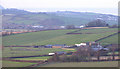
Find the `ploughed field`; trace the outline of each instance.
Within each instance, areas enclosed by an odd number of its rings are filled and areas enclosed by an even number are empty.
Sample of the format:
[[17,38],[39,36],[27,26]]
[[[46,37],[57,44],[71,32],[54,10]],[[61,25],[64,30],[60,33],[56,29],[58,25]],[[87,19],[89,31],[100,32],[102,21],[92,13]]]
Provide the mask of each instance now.
[[[44,31],[34,32],[28,33],[18,34],[6,36],[3,37],[3,45],[6,46],[12,46],[10,45],[21,46],[19,45],[24,46],[40,45],[55,44],[62,44],[73,45],[77,43],[85,42],[94,41],[98,39],[102,38],[117,32],[117,28],[105,28],[101,29],[84,29],[73,33],[85,33],[83,34],[65,34],[71,32],[78,30],[78,29],[62,30],[54,30]],[[117,41],[116,39],[112,41],[112,43]],[[108,43],[111,40],[106,40],[108,41],[104,41]],[[85,34],[87,33],[92,33],[90,34]],[[112,37],[115,38],[116,38],[116,36]]]

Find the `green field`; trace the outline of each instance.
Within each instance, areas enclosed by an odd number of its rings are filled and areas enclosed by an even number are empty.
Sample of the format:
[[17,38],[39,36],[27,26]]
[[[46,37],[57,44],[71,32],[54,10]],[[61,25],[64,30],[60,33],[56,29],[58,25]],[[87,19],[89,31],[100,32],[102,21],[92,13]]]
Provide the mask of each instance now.
[[103,32],[117,32],[119,30],[116,28],[103,28],[99,29],[84,29],[80,31],[74,33],[92,33],[95,34],[93,33],[99,34]]
[[113,44],[119,44],[118,40],[118,36],[120,36],[120,32],[119,34],[117,34],[108,38],[98,41],[100,42],[104,45]]
[[29,66],[35,64],[37,63],[35,63],[23,62],[19,62],[7,61],[2,61],[2,67],[24,67]]
[[24,58],[17,58],[13,60],[31,60],[36,61],[45,60],[49,60],[47,59],[51,58],[51,56],[46,56],[42,57],[36,57]]
[[[48,53],[59,51],[67,51],[65,52],[73,51],[77,51],[75,50],[68,50],[62,49],[48,48],[37,48],[39,49],[33,48],[23,48],[25,47],[21,48],[20,47],[16,48],[12,48],[12,51],[9,47],[5,47],[2,53],[2,57],[10,57],[23,56],[32,56],[39,55],[43,55],[47,54],[48,56]],[[21,50],[18,50],[19,49]],[[23,50],[22,51],[22,49],[23,49]]]
[[[79,29],[62,30],[56,30],[44,31],[28,33],[21,34],[17,34],[8,36],[4,36],[3,39],[3,44],[4,46],[19,45],[17,46],[21,45],[26,46],[39,45],[56,44],[62,44],[73,45],[77,43],[85,42],[94,41],[96,40],[112,34],[115,33],[116,33],[117,29],[115,28],[113,29],[98,29],[82,30],[78,32],[81,33],[93,33],[95,34],[66,34],[66,33],[74,31]],[[75,49],[71,50],[67,49],[63,49],[47,48],[42,48],[22,47],[4,47],[2,54],[3,57],[8,57],[25,56],[29,56],[42,55],[47,54],[51,52],[62,51],[67,51],[65,52],[72,51],[76,51]],[[93,66],[100,67],[117,67],[117,61],[108,62],[82,62],[76,63],[78,62],[62,63],[53,63],[42,65],[44,67],[60,67],[58,66],[67,67],[95,67]],[[3,66],[6,67],[6,66],[11,67],[23,67],[31,65],[37,63],[29,63],[17,62],[7,61],[3,61]],[[108,44],[117,44],[118,39],[117,35],[115,35],[108,38],[104,39],[100,41],[103,45]],[[16,58],[13,60],[36,60],[34,61],[46,60],[51,57],[31,57],[29,58]],[[101,33],[99,32],[104,32],[102,31],[106,31],[105,33]],[[37,67],[41,67],[41,64],[40,66]],[[95,31],[96,33],[94,33]]]
[[34,32],[30,33],[18,34],[14,35],[6,36],[3,37],[3,44],[4,46],[17,45],[25,45],[23,46],[32,45],[40,45],[55,44],[62,44],[73,45],[77,43],[86,42],[94,41],[96,40],[104,37],[114,33],[118,30],[116,29],[99,29],[85,30],[81,30],[86,32],[90,31],[91,32],[97,32],[95,31],[100,32],[104,30],[107,31],[114,31],[112,32],[108,32],[96,34],[78,34],[76,35],[72,34],[68,35],[65,33],[71,32],[76,30],[78,29],[73,29],[75,30],[56,30],[46,31]]
[[52,63],[44,65],[37,66],[40,67],[118,67],[118,61],[104,61],[102,62],[71,62],[57,63]]

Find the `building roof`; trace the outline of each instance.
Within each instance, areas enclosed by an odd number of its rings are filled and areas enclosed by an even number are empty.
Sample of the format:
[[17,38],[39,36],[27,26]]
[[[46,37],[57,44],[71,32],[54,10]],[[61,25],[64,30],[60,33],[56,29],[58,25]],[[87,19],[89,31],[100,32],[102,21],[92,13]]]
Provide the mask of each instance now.
[[52,45],[55,46],[65,46],[67,44],[54,44],[56,45]]
[[59,54],[66,54],[66,52],[62,51],[59,51],[55,53]]

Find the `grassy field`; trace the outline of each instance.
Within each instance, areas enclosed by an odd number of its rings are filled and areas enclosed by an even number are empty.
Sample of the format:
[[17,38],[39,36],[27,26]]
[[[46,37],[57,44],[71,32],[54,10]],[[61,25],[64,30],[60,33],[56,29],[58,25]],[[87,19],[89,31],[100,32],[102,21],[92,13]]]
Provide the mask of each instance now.
[[77,30],[75,29],[73,30],[58,30],[44,31],[36,32],[21,34],[7,36],[3,37],[3,44],[4,46],[17,45],[27,45],[25,46],[30,45],[39,45],[54,44],[62,44],[73,45],[77,43],[85,42],[94,41],[101,38],[109,35],[115,33],[114,31],[118,31],[116,30],[118,29],[95,29],[87,30],[83,30],[81,31],[88,32],[97,32],[95,31],[100,32],[104,31],[102,30],[107,31],[113,31],[113,32],[108,32],[96,34],[81,34],[73,35],[75,34],[68,35],[65,33],[71,32]]
[[64,33],[70,32],[75,30],[53,30],[51,31],[46,31],[34,32],[30,33],[20,34],[8,36],[3,37],[3,44],[4,46],[15,45],[34,45],[35,43],[35,46],[37,42],[40,43],[41,46],[43,43],[41,45],[41,42],[47,40],[58,37],[64,35],[66,34]]
[[98,33],[99,34],[103,32],[117,32],[119,30],[116,28],[103,28],[99,29],[84,29],[80,31],[74,33],[96,33],[97,34]]
[[24,67],[29,66],[33,64],[37,64],[35,63],[22,62],[19,62],[7,61],[2,61],[2,67]]
[[[65,52],[70,51],[77,51],[75,49],[73,50],[62,49],[48,48],[37,48],[39,49],[33,48],[23,48],[25,47],[21,48],[12,48],[12,51],[9,47],[5,47],[2,53],[2,57],[10,57],[23,56],[29,56],[42,55],[47,54],[48,56],[48,53],[59,51],[67,51]],[[19,49],[19,50],[18,51],[18,49]]]
[[100,42],[104,45],[111,44],[119,44],[118,40],[118,36],[120,36],[120,32],[119,34],[117,34],[108,38],[98,41]]
[[42,57],[36,57],[24,58],[17,58],[13,60],[32,60],[37,61],[42,60],[46,60],[52,57],[50,56],[46,56]]
[[[111,34],[115,33],[118,30],[116,28],[112,29],[94,29],[86,30],[82,30],[76,33],[90,33],[88,32],[93,33],[95,34],[80,34],[74,35],[76,34],[71,34],[67,35],[66,33],[71,32],[79,29],[62,30],[58,30],[44,31],[28,33],[12,35],[8,36],[4,36],[3,39],[3,44],[4,46],[17,45],[22,45],[26,46],[39,45],[56,44],[62,44],[73,45],[77,43],[85,42],[94,41],[98,39],[102,38]],[[3,57],[8,57],[25,56],[29,56],[42,55],[47,54],[51,52],[62,51],[67,51],[65,52],[72,51],[77,51],[74,49],[63,49],[47,48],[37,48],[27,47],[29,48],[25,47],[4,47],[2,54]],[[117,67],[118,63],[115,61],[111,61],[109,62],[82,62],[76,63],[78,62],[64,63],[52,63],[44,65],[42,66],[45,67],[60,67],[58,66],[67,67],[95,67],[93,66],[100,67],[109,67],[114,66],[112,67]],[[28,66],[36,63],[15,62],[7,61],[3,61],[3,66],[6,67],[6,66],[11,67],[21,67]],[[115,35],[113,36],[100,41],[101,42],[104,44],[109,44],[114,43],[112,44],[117,44],[118,39],[117,35]],[[36,61],[42,60],[46,60],[51,57],[32,57],[28,58],[17,58],[14,60],[38,60]],[[104,33],[99,33],[101,32],[106,32]],[[40,67],[39,65],[38,67]]]
[[57,63],[52,63],[40,66],[37,67],[118,67],[118,61],[104,61],[102,62],[71,62]]

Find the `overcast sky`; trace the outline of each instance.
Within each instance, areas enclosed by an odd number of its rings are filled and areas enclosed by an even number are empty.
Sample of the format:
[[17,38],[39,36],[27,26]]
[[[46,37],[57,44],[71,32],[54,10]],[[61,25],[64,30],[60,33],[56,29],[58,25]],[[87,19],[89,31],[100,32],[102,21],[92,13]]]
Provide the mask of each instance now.
[[[104,13],[117,14],[118,1],[120,0],[0,0],[0,4],[5,8],[14,8],[23,9],[31,11],[58,11],[63,10],[70,11],[68,10],[73,11],[88,11],[93,12]],[[88,10],[85,8],[89,8]],[[99,9],[94,9],[97,8]]]

